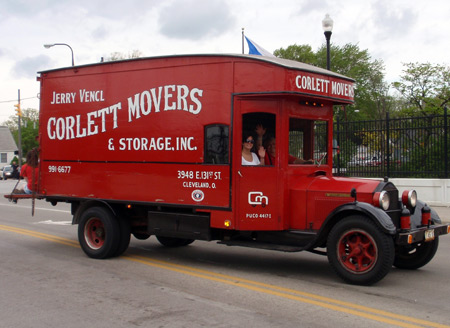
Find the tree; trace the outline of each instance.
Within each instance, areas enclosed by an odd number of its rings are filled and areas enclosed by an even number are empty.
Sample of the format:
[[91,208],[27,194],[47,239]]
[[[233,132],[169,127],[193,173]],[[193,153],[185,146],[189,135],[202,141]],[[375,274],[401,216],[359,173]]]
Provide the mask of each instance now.
[[443,109],[450,101],[450,67],[442,65],[433,65],[429,63],[406,63],[403,71],[403,75],[400,76],[400,81],[393,83],[394,88],[398,90],[410,107],[403,111],[409,114],[419,113],[426,116],[444,113]]
[[133,50],[133,51],[127,54],[126,54],[119,52],[115,52],[111,53],[110,57],[106,58],[105,61],[116,61],[128,59],[132,59],[142,57],[142,55],[141,51],[137,50]]
[[289,59],[305,63],[317,66],[317,61],[316,54],[312,50],[311,46],[307,45],[299,45],[296,44],[289,46],[285,49],[281,48],[274,51],[274,56],[282,58]]
[[[30,108],[26,109],[22,109],[21,126],[21,131],[22,153],[25,158],[26,153],[31,149],[38,146],[39,124],[39,111],[35,109]],[[19,145],[18,140],[18,119],[16,115],[12,115],[8,120],[1,124],[7,126],[10,130],[15,140],[17,145]]]
[[[370,119],[383,118],[387,112],[391,109],[393,99],[388,94],[389,90],[389,86],[384,80],[384,65],[382,60],[373,60],[367,50],[360,50],[358,45],[351,44],[347,44],[341,47],[331,44],[330,51],[331,70],[337,73],[353,78],[356,82],[355,101],[355,105],[347,107],[344,111],[339,112],[344,114],[344,118],[348,120],[350,114],[354,115],[355,109],[359,110],[358,118]],[[326,45],[322,45],[315,53],[309,45],[292,45],[285,49],[282,48],[275,50],[274,54],[278,57],[295,60],[320,67],[326,68],[326,56],[327,50]]]
[[[442,65],[435,65],[428,63],[407,63],[399,81],[393,83],[394,88],[398,90],[404,99],[406,106],[401,111],[404,115],[413,116],[421,116],[420,124],[426,127],[443,126],[442,117],[435,116],[444,114],[444,107],[450,102],[450,67]],[[443,129],[437,129],[427,128],[418,133],[417,132],[410,136],[411,145],[414,145],[410,150],[411,155],[410,166],[416,165],[411,169],[423,172],[437,168],[444,171],[442,157],[442,153],[445,136]]]

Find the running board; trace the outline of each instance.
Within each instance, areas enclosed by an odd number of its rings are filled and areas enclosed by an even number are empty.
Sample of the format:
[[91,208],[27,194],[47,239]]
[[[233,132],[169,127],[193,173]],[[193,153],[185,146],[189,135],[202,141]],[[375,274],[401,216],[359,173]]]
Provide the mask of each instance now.
[[229,246],[236,246],[254,248],[261,249],[278,251],[287,252],[298,252],[303,251],[306,249],[303,247],[297,246],[283,245],[268,243],[251,241],[239,240],[234,240],[230,241],[220,241],[216,242],[219,244],[223,244]]

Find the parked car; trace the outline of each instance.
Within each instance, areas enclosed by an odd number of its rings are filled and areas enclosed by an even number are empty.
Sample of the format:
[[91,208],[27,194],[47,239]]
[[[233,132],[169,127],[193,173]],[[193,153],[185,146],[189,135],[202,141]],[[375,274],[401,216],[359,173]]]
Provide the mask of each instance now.
[[364,163],[364,166],[380,166],[382,164],[382,160],[378,157],[377,156],[373,156],[368,158],[367,158]]
[[7,165],[2,168],[1,177],[2,179],[6,180],[13,177],[13,169],[11,165]]
[[356,157],[355,157],[348,162],[347,165],[349,167],[353,167],[360,166],[369,167],[380,166],[382,163],[382,159],[381,161],[380,157],[374,155],[372,156],[368,155],[370,156]]
[[362,157],[354,157],[354,158],[350,160],[347,164],[348,167],[364,166],[365,164],[365,159]]

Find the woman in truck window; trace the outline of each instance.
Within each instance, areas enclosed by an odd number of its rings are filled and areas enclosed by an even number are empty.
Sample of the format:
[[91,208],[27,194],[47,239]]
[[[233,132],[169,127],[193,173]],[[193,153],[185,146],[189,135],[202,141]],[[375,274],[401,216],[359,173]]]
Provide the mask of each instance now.
[[242,165],[264,165],[264,161],[266,153],[264,148],[261,146],[258,150],[258,154],[257,154],[251,151],[254,147],[255,140],[251,134],[244,134],[242,146]]

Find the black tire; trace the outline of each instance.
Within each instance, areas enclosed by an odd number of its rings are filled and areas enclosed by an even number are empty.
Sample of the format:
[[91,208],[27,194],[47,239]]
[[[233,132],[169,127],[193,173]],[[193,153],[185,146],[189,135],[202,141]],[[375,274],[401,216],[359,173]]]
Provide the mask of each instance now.
[[414,270],[424,266],[425,265],[430,262],[435,255],[439,245],[439,239],[437,236],[433,241],[420,243],[407,247],[399,247],[396,249],[396,253],[394,262],[394,266],[400,269]]
[[394,261],[395,251],[394,242],[392,237],[382,232],[376,224],[368,218],[364,216],[355,215],[344,219],[336,224],[332,229],[328,237],[327,246],[327,254],[329,262],[338,276],[348,283],[359,285],[370,285],[375,283],[385,277],[390,270]]
[[196,240],[191,239],[187,239],[170,237],[156,236],[157,240],[164,246],[169,247],[179,247],[186,246],[194,242]]
[[81,248],[90,258],[103,259],[108,258],[116,255],[120,242],[120,227],[117,218],[107,209],[100,207],[91,207],[83,212],[80,217],[78,229],[78,237]]
[[130,241],[131,237],[131,226],[129,221],[124,217],[120,217],[118,218],[120,233],[120,239],[119,243],[118,248],[115,253],[114,256],[119,256],[123,254],[127,249],[129,246]]

